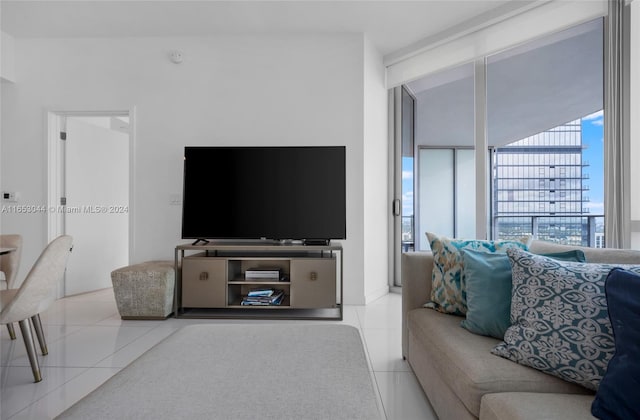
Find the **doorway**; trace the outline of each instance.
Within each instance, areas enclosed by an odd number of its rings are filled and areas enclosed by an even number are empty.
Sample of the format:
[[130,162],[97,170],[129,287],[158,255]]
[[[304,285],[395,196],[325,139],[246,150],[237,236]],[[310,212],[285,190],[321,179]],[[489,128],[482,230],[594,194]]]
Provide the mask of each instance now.
[[59,298],[111,287],[110,271],[129,264],[131,243],[130,223],[131,215],[131,166],[133,121],[131,111],[117,112],[50,112],[48,116],[49,127],[48,134],[49,165],[48,178],[48,241],[64,233],[74,237],[74,248],[68,262],[65,278],[58,292]]

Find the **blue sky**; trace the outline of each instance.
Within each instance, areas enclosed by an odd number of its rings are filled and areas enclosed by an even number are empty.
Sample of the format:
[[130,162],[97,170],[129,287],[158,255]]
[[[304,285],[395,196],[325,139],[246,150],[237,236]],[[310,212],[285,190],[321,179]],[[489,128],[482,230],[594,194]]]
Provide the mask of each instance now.
[[582,141],[585,148],[583,152],[583,161],[587,161],[590,165],[583,170],[591,176],[587,183],[590,189],[586,194],[590,199],[588,205],[591,214],[604,214],[604,194],[603,196],[604,184],[603,177],[604,173],[603,126],[603,110],[582,118]]
[[413,170],[411,169],[413,164],[413,158],[403,157],[402,162],[403,167],[402,170],[402,207],[403,205],[402,214],[405,215],[413,215],[413,199],[414,195],[413,186]]
[[[584,170],[590,177],[587,182],[590,189],[587,193],[590,201],[587,205],[593,215],[604,214],[604,198],[603,191],[604,187],[603,176],[603,164],[604,160],[603,141],[603,111],[599,111],[582,118],[581,124],[582,132],[582,141],[585,148],[583,152],[583,161],[590,163]],[[411,168],[413,164],[413,159],[409,158],[403,157],[402,184],[402,193],[403,215],[413,215],[413,199],[414,195],[413,186],[413,173]]]

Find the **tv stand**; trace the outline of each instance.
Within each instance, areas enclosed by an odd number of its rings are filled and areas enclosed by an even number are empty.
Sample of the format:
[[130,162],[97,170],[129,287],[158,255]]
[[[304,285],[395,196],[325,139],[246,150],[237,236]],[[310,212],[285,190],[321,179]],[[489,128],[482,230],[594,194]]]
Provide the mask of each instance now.
[[198,245],[201,241],[204,244],[208,244],[210,241],[206,239],[200,238],[199,238],[190,245]]
[[[342,319],[342,249],[340,245],[297,243],[238,243],[213,241],[202,244],[197,241],[192,244],[178,245],[175,250],[176,290],[174,298],[175,316],[181,318],[257,318],[280,319]],[[246,298],[250,291],[266,288],[284,292],[284,297],[276,304],[248,305]],[[261,277],[262,272],[271,272],[272,278]]]

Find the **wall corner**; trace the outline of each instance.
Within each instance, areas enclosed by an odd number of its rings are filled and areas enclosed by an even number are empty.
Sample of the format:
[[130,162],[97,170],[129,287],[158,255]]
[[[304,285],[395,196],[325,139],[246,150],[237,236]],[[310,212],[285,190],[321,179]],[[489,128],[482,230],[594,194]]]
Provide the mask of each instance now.
[[0,77],[3,82],[10,82],[14,83],[16,81],[15,68],[15,42],[13,37],[5,33],[0,31]]

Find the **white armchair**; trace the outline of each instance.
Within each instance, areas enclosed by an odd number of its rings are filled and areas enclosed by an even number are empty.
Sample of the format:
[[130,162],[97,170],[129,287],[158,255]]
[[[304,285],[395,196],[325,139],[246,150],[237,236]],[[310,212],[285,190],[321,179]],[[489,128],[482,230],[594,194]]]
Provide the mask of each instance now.
[[72,237],[64,235],[55,239],[45,248],[19,288],[0,291],[0,324],[9,324],[18,321],[29,358],[35,382],[40,382],[42,379],[33,336],[29,319],[32,321],[43,355],[48,353],[39,314],[48,308],[56,298],[56,285],[63,278],[68,257],[72,247]]
[[[22,236],[17,234],[5,234],[0,236],[0,248],[13,248],[14,250],[4,255],[0,255],[0,271],[5,275],[0,285],[0,290],[7,289],[13,289],[17,288],[15,281],[20,262],[22,249]],[[16,338],[14,329],[12,324],[10,322],[7,326],[11,340]]]

